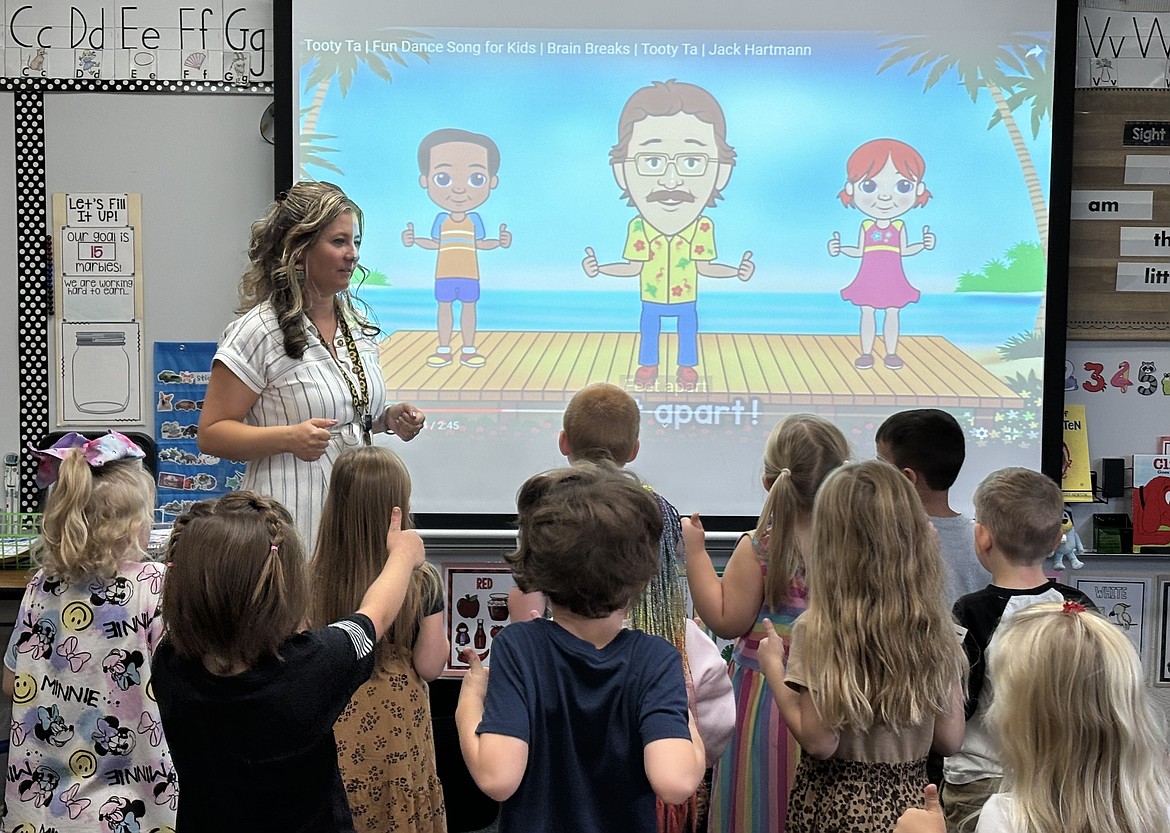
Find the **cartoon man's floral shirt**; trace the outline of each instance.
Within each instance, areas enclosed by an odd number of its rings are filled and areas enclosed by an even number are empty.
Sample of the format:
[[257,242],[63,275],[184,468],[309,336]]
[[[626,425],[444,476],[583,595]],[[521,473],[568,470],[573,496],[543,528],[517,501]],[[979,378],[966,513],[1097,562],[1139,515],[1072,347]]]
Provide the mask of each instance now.
[[716,260],[713,222],[703,215],[670,239],[638,215],[629,224],[623,257],[630,262],[644,261],[640,274],[641,298],[643,302],[670,304],[692,303],[696,301],[698,282],[697,262]]
[[15,676],[3,831],[134,833],[175,827],[178,787],[151,686],[150,657],[162,631],[158,602],[166,567],[152,562],[125,562],[114,577],[68,584],[38,572],[27,587],[4,663]]

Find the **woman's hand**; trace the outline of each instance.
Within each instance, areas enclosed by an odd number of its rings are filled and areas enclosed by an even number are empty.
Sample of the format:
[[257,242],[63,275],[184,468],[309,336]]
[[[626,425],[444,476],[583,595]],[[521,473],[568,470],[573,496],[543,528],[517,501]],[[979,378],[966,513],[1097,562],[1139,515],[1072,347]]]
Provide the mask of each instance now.
[[397,435],[404,441],[410,441],[419,434],[425,424],[425,414],[408,403],[399,403],[388,407],[384,412],[382,420],[384,429]]
[[305,461],[316,461],[326,452],[331,436],[330,429],[338,424],[336,419],[312,418],[303,422],[290,426],[289,442],[286,451]]

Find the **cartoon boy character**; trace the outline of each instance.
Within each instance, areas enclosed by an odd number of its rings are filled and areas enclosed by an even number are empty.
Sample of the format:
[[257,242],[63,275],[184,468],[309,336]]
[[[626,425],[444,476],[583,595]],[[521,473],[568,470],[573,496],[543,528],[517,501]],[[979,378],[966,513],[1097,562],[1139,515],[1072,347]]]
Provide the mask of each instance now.
[[487,136],[457,129],[439,129],[425,136],[418,148],[419,184],[442,210],[434,220],[429,237],[417,237],[411,222],[401,235],[405,247],[414,245],[438,252],[435,275],[435,297],[438,303],[438,348],[427,360],[427,365],[438,368],[452,364],[453,303],[460,301],[461,365],[474,369],[485,366],[486,360],[476,349],[476,304],[480,297],[480,287],[477,251],[510,247],[513,237],[504,224],[500,224],[498,238],[488,239],[481,218],[474,210],[483,204],[497,186],[500,155],[496,144]]
[[726,140],[726,121],[720,105],[708,91],[696,85],[669,80],[639,89],[625,102],[618,124],[618,140],[610,152],[611,169],[624,197],[640,213],[629,223],[622,261],[600,265],[592,248],[586,247],[582,267],[587,276],[637,277],[640,281],[642,308],[640,327],[639,367],[633,381],[643,387],[655,385],[659,370],[659,337],[664,317],[677,319],[679,351],[677,381],[682,389],[694,389],[698,383],[697,308],[698,277],[751,279],[755,266],[748,250],[737,266],[716,263],[714,224],[702,211],[715,206],[732,173],[736,154]]
[[885,351],[883,362],[887,369],[900,370],[905,363],[897,353],[901,308],[920,299],[920,292],[908,282],[902,266],[902,258],[935,248],[936,236],[924,225],[922,242],[909,243],[905,223],[899,218],[914,208],[925,205],[932,195],[923,185],[925,162],[919,152],[905,142],[884,138],[866,142],[853,151],[847,162],[847,182],[838,197],[845,207],[854,207],[867,217],[861,224],[857,246],[842,246],[840,232],[834,232],[828,243],[828,252],[832,258],[842,254],[862,260],[858,272],[851,284],[841,291],[842,298],[860,307],[860,353],[853,363],[859,371],[874,367],[872,351],[876,334],[876,310],[884,310],[883,334]]

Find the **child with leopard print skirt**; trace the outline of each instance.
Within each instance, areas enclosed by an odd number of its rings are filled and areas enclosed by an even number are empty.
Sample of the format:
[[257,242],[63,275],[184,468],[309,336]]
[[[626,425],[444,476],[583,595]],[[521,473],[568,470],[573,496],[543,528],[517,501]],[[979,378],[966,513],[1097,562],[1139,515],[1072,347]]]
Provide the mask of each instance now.
[[814,500],[811,556],[808,561],[808,607],[794,625],[787,665],[781,643],[771,627],[759,647],[760,662],[783,716],[803,750],[789,801],[786,833],[888,833],[906,807],[921,803],[927,751],[951,754],[961,745],[964,728],[963,690],[966,667],[960,639],[944,601],[944,569],[935,535],[909,481],[889,463],[876,460],[842,466],[827,477]]

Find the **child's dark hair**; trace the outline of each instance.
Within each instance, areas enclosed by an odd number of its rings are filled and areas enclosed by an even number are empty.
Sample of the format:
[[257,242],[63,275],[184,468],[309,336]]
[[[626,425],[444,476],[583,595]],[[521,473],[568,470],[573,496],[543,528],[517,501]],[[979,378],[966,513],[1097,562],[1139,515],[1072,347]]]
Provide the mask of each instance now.
[[227,494],[217,500],[197,503],[176,521],[167,549],[168,570],[160,603],[168,635],[180,657],[201,660],[206,668],[216,674],[235,673],[268,656],[278,656],[279,645],[299,628],[304,619],[307,602],[304,549],[289,513],[278,501],[245,490]]
[[933,491],[945,491],[955,483],[965,459],[965,437],[962,429],[952,414],[936,409],[916,409],[898,412],[888,417],[877,430],[875,442],[888,445],[891,463],[900,469],[908,468],[922,474],[928,487]]
[[582,462],[570,467],[532,476],[520,489],[517,498],[519,530],[518,549],[505,557],[522,589],[544,592],[552,602],[586,618],[602,618],[630,604],[659,570],[658,557],[663,518],[658,502],[633,474],[608,463]]
[[629,393],[610,383],[596,383],[580,390],[572,397],[563,414],[563,428],[566,440],[575,458],[597,462],[607,458],[621,467],[631,460],[637,448],[640,425],[640,413],[637,403]]

